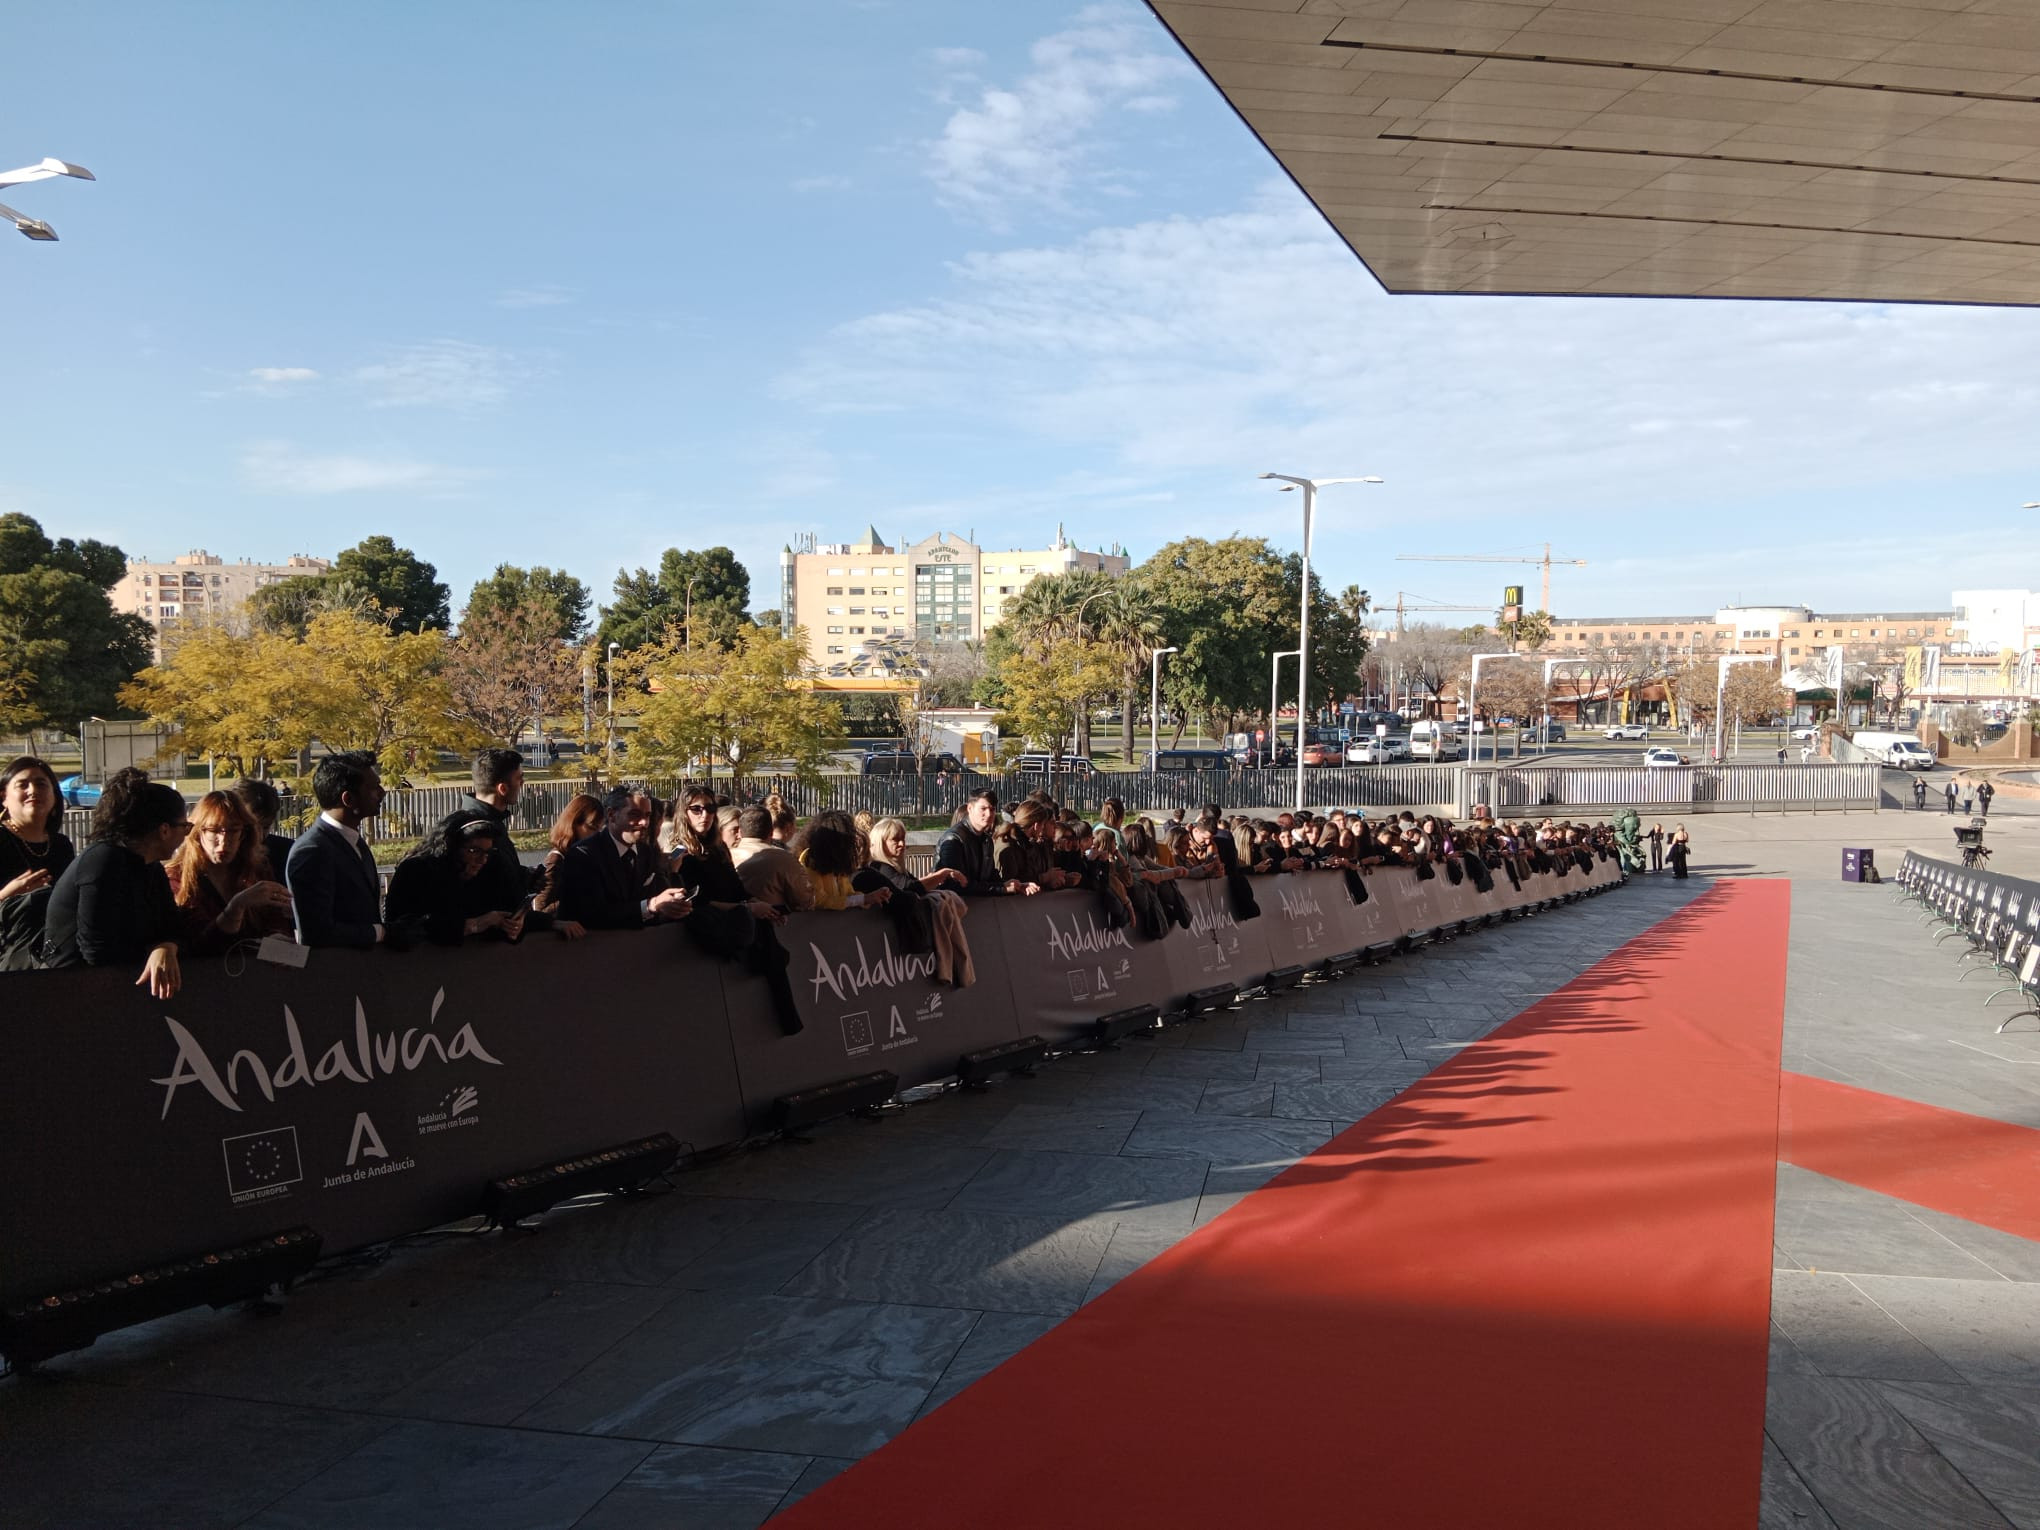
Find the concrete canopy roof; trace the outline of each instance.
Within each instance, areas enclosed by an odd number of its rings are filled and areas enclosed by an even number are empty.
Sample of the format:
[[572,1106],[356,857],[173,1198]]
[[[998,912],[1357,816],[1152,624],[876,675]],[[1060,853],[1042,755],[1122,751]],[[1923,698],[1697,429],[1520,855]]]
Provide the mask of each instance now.
[[1389,292],[1743,297],[2002,304],[2040,304],[2040,0],[1165,0],[1148,4]]

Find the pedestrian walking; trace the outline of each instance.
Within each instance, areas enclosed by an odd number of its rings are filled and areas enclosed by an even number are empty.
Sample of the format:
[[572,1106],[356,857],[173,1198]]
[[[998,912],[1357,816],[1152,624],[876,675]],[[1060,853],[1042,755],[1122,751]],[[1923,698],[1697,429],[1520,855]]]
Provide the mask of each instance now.
[[1787,752],[1785,746],[1781,745],[1777,750],[1777,762],[1780,766],[1786,763],[1786,756]]
[[1952,780],[1945,785],[1946,812],[1952,815],[1957,811],[1958,803],[1958,789]]
[[1665,832],[1661,823],[1653,823],[1647,836],[1650,848],[1651,863],[1650,870],[1654,873],[1662,872],[1664,868],[1664,854]]
[[1916,812],[1924,810],[1927,794],[1927,786],[1923,777],[1916,777],[1912,785],[1912,793]]
[[1690,852],[1690,836],[1682,823],[1675,830],[1671,837],[1668,856],[1672,866],[1675,881],[1688,879],[1687,863]]
[[1989,814],[1991,801],[1995,794],[1995,787],[1986,779],[1977,786],[1976,794],[1981,816],[1987,818]]

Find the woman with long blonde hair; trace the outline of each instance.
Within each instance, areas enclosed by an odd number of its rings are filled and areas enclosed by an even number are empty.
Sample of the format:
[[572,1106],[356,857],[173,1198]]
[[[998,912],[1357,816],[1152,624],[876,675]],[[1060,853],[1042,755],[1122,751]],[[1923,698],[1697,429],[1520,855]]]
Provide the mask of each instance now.
[[965,899],[956,889],[967,882],[962,871],[940,868],[924,876],[915,876],[903,864],[907,830],[903,820],[891,816],[874,822],[869,831],[869,862],[854,876],[852,886],[863,893],[886,889],[894,896],[917,899],[929,913],[936,961],[935,978],[961,988],[975,982],[974,966],[962,922],[969,909]]

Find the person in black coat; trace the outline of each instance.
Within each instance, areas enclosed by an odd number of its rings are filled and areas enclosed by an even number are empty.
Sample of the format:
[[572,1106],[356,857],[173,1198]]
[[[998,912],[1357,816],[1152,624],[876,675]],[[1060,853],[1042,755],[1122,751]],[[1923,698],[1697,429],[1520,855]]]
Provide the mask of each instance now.
[[378,813],[385,794],[373,755],[361,751],[330,755],[319,762],[313,776],[313,794],[323,812],[293,844],[285,865],[285,878],[292,900],[299,944],[310,946],[370,947],[387,939],[381,908],[380,878],[373,853],[361,833],[361,825]]
[[610,790],[604,800],[604,830],[574,843],[559,863],[559,915],[564,920],[594,929],[635,929],[654,922],[684,919],[692,908],[686,889],[670,885],[658,847],[649,837],[652,809],[650,794],[640,787],[620,786]]
[[497,933],[513,943],[521,939],[527,923],[523,908],[507,911],[496,908],[487,868],[504,833],[495,818],[480,813],[460,812],[443,820],[396,866],[385,903],[390,924],[419,927],[436,944],[457,945],[469,937]]
[[64,804],[53,768],[32,755],[12,760],[0,778],[0,971],[30,970],[37,965],[51,890],[76,857],[71,841],[60,830]]
[[998,848],[992,838],[998,812],[997,792],[986,789],[971,793],[957,819],[937,844],[936,866],[959,873],[963,880],[955,885],[966,897],[1039,892],[1039,884],[1003,876],[998,863]]
[[173,787],[149,781],[140,770],[123,770],[106,784],[98,807],[91,846],[70,865],[51,893],[42,948],[44,965],[53,967],[142,964],[138,983],[159,999],[173,998],[181,984],[177,939],[179,916],[162,864],[182,845],[190,830],[185,802]]

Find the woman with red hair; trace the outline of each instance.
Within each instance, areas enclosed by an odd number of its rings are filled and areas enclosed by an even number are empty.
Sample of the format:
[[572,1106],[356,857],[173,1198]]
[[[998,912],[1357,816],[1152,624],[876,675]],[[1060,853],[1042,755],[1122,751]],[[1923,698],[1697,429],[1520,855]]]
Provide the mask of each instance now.
[[259,826],[237,796],[216,790],[205,795],[191,813],[191,833],[165,867],[183,923],[187,950],[197,955],[220,954],[237,941],[292,932],[291,897],[269,864]]

